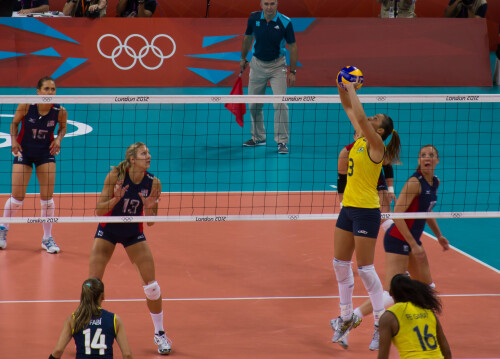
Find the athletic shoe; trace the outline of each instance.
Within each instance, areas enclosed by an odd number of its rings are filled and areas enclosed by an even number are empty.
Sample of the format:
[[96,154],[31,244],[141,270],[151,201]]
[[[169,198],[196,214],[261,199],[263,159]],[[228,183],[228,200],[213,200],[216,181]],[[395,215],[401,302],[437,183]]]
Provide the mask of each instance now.
[[0,249],[5,249],[7,245],[6,239],[7,235],[8,229],[2,226],[0,226]]
[[352,314],[351,319],[347,321],[343,321],[341,317],[335,318],[330,321],[331,326],[335,333],[332,338],[332,342],[338,342],[344,338],[348,334],[350,330],[356,328],[361,322],[363,320],[353,313]]
[[337,342],[343,349],[348,349],[348,335],[345,336],[345,337]]
[[257,140],[258,141],[255,141],[252,139],[249,140],[243,143],[244,148],[245,147],[249,147],[262,146],[266,145],[266,141],[265,140],[261,141]]
[[373,336],[371,342],[368,349],[372,351],[379,350],[379,329],[378,325],[375,325],[374,327],[374,331]]
[[288,147],[287,149],[287,144],[285,143],[278,143],[278,153],[281,154],[288,154],[289,152]]
[[42,248],[46,250],[49,253],[56,253],[60,252],[60,249],[55,242],[52,236],[47,239],[43,239],[42,242]]
[[166,335],[164,331],[160,331],[158,334],[155,334],[154,341],[158,346],[158,353],[164,355],[169,355],[171,351],[171,341]]

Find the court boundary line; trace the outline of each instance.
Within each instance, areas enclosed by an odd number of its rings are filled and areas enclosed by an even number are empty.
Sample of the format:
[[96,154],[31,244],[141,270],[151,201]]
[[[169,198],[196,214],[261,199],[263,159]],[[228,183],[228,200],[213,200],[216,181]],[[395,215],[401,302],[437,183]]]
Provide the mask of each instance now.
[[[464,256],[487,268],[497,273],[498,274],[500,274],[500,270],[490,265],[459,249],[451,245],[450,244],[450,249],[451,249]],[[424,234],[436,241],[438,241],[437,237],[429,233],[424,231]]]

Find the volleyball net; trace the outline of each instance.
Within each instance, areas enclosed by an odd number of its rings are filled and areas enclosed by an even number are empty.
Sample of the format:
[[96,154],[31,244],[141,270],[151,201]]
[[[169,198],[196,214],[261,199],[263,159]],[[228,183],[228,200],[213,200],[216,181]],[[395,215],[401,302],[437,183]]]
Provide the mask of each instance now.
[[[337,192],[337,159],[342,148],[353,141],[353,129],[336,95],[238,96],[121,96],[0,96],[0,212],[11,191],[11,179],[13,157],[11,153],[9,128],[18,103],[59,103],[68,111],[68,129],[58,156],[55,187],[56,216],[51,221],[62,223],[68,222],[197,221],[337,219],[340,208]],[[395,218],[428,218],[500,217],[500,95],[360,95],[367,116],[385,112],[391,117],[402,141],[401,164],[393,167],[396,196],[408,178],[415,172],[419,150],[423,145],[432,144],[439,150],[440,162],[435,171],[441,182],[438,192],[438,201],[432,213],[388,214],[383,216]],[[145,142],[152,156],[150,171],[162,181],[162,193],[157,217],[95,217],[95,207],[107,173],[124,159],[126,147],[136,142]],[[267,133],[267,145],[250,148],[241,145],[250,138],[250,115],[247,107],[244,128],[238,127],[233,115],[223,106],[228,103],[262,103]],[[39,186],[34,169],[23,206],[16,217],[1,220],[10,223],[27,223],[48,221],[39,217]],[[290,128],[289,155],[280,155],[273,137],[274,106],[288,104]]]

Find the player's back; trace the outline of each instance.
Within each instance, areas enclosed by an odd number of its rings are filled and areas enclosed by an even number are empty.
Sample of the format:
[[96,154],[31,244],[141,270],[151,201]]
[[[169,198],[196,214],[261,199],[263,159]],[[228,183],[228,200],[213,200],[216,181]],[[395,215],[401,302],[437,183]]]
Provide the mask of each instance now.
[[432,310],[421,308],[409,302],[399,302],[387,309],[395,315],[399,324],[399,332],[391,339],[399,352],[401,359],[434,358],[444,358],[442,354],[438,343],[436,334],[437,322],[435,315]]
[[73,334],[77,352],[76,359],[87,359],[91,358],[112,359],[113,357],[113,343],[116,337],[115,314],[102,309],[100,318],[93,318],[85,329],[77,333]]

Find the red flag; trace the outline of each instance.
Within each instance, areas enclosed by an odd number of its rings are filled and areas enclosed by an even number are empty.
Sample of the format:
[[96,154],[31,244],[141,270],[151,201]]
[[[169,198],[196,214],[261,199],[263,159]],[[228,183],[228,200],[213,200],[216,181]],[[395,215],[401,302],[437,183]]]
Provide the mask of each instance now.
[[[231,113],[235,115],[236,122],[243,128],[243,116],[246,112],[246,103],[228,103],[224,105]],[[241,72],[235,83],[229,95],[243,95],[243,89],[241,77]]]

